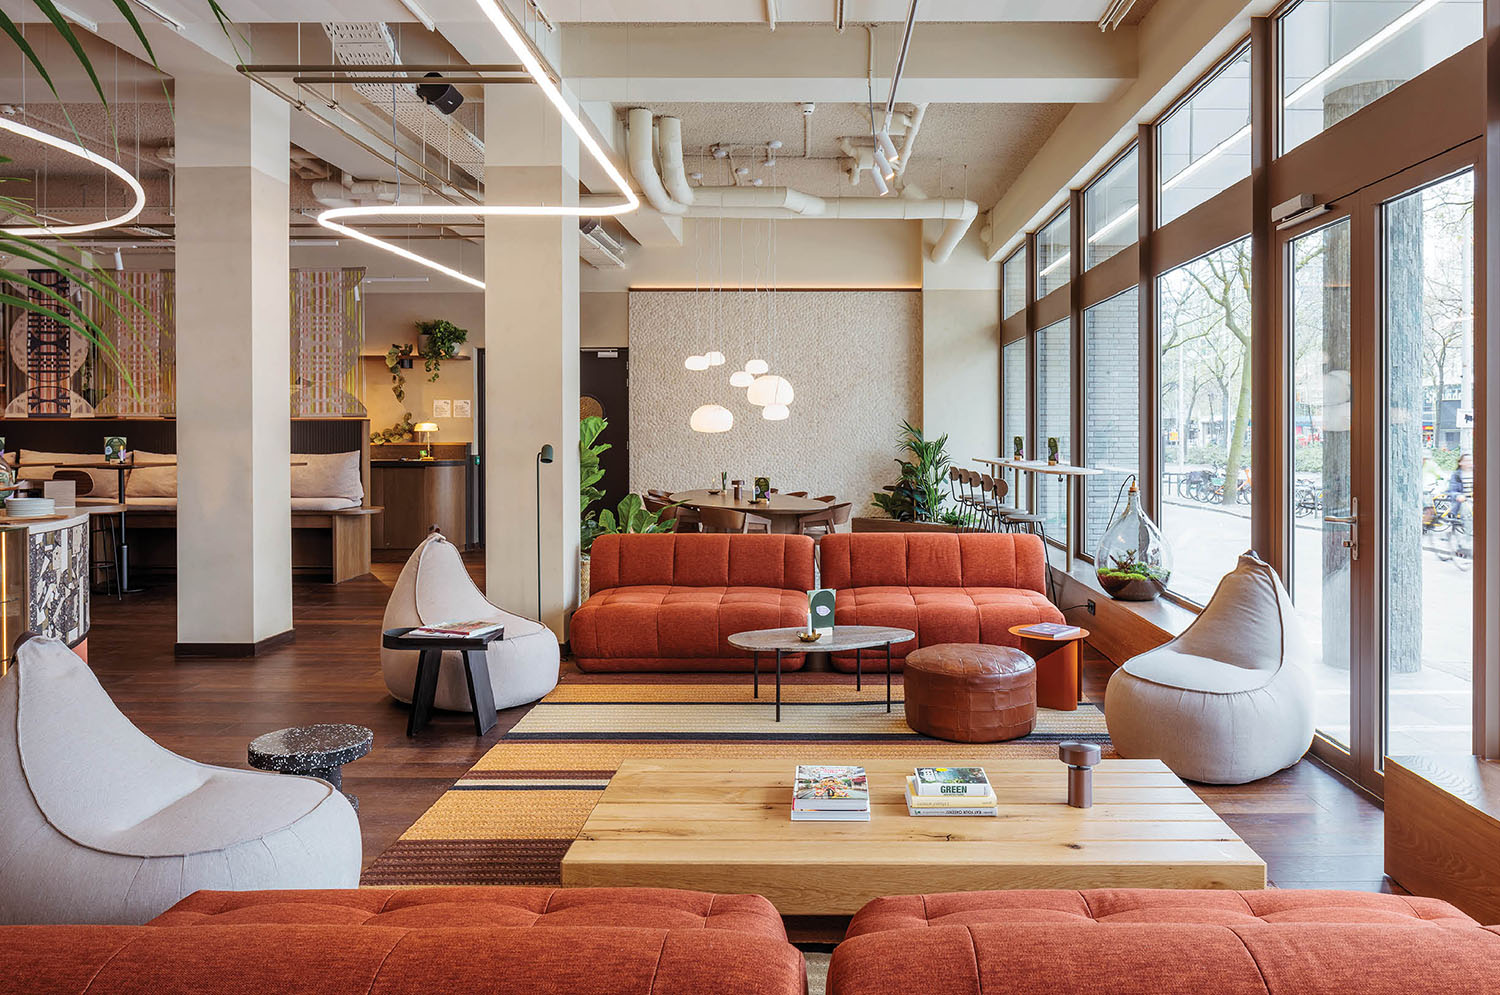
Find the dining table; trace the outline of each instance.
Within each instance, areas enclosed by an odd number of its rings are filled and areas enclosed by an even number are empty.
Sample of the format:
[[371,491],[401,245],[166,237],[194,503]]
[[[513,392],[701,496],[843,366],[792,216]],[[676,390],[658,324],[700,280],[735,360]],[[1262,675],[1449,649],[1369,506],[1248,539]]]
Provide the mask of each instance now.
[[769,494],[764,503],[753,502],[747,493],[736,499],[731,491],[704,489],[673,492],[668,498],[672,503],[695,509],[713,508],[730,510],[770,518],[773,533],[795,534],[799,531],[798,520],[804,515],[827,510],[831,503],[807,497],[795,497],[778,493]]

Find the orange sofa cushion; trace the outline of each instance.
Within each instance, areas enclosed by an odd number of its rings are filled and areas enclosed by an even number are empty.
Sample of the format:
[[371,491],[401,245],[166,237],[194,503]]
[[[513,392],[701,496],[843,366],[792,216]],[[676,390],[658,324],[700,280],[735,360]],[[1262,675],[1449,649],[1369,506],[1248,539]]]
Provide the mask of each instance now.
[[1414,991],[1500,991],[1500,938],[1495,927],[1483,927],[1447,903],[1432,899],[1358,892],[1277,890],[1247,892],[1119,889],[1115,890],[979,892],[880,898],[858,911],[832,960],[827,989],[830,995],[909,995],[917,978],[922,991],[936,995],[998,991],[1058,995],[1129,995],[1162,992],[1208,992],[1243,995],[1407,995]]
[[[580,669],[593,672],[679,670],[751,670],[752,656],[728,644],[728,636],[741,631],[797,625],[806,621],[807,593],[814,585],[814,543],[810,537],[786,535],[684,534],[602,536],[595,540],[591,553],[590,598],[572,615],[571,645]],[[799,670],[805,659],[801,653],[783,657],[783,670]]]
[[47,995],[157,995],[175,992],[317,992],[321,995],[431,995],[436,992],[479,992],[514,995],[560,990],[581,995],[647,995],[666,991],[700,995],[801,995],[806,971],[800,953],[788,943],[775,909],[763,898],[653,889],[566,889],[496,887],[223,893],[199,891],[145,926],[72,926],[0,927],[0,961],[6,968],[0,991]]
[[[836,588],[836,624],[896,626],[914,631],[917,639],[892,646],[893,666],[918,647],[949,643],[974,643],[1018,647],[1021,641],[1007,632],[1011,626],[1046,621],[1061,622],[1062,615],[1046,596],[1046,562],[1041,538],[1028,534],[950,533],[839,533],[822,538],[819,549],[823,586]],[[855,669],[854,655],[839,654],[831,661],[839,670]]]

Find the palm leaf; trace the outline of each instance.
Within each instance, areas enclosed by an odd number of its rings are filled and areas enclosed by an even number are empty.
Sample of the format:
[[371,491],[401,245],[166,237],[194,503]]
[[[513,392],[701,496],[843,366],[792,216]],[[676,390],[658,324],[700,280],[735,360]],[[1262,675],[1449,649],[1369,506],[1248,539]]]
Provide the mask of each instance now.
[[127,0],[113,0],[114,5],[130,25],[135,35],[142,45],[153,66],[157,66],[157,60],[152,49],[148,38]]
[[102,104],[108,105],[102,85],[91,62],[74,32],[56,6],[51,0],[31,0],[35,5],[50,21],[72,50],[92,82]]

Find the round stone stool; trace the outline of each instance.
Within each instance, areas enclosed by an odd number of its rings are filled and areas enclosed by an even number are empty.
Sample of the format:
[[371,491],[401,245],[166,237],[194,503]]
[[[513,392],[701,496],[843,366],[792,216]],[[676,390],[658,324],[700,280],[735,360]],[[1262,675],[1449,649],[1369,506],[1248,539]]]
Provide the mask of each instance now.
[[1026,736],[1033,730],[1036,714],[1035,662],[1030,656],[1015,648],[979,644],[939,644],[918,649],[906,656],[904,668],[904,690],[906,722],[913,730],[940,739],[959,742],[997,742]]
[[[254,768],[273,772],[317,777],[328,782],[336,789],[342,790],[342,766],[368,754],[373,746],[373,731],[365,727],[351,724],[315,724],[307,726],[287,728],[264,734],[251,741],[248,747],[248,763]],[[346,797],[357,813],[358,797],[345,793]]]

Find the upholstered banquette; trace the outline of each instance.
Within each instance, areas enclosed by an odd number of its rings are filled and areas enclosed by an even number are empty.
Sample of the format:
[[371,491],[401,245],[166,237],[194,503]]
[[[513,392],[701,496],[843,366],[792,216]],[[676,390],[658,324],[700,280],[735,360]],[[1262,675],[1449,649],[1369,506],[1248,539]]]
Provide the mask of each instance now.
[[324,995],[426,995],[463,992],[518,995],[553,992],[587,995],[803,995],[806,969],[800,952],[788,943],[780,918],[764,897],[647,889],[557,889],[541,887],[454,887],[328,891],[198,892],[144,926],[0,927],[0,992],[59,995],[198,992],[317,993]]
[[1449,904],[1433,899],[1361,892],[1273,890],[1249,892],[1154,890],[1028,891],[954,893],[880,898],[858,911],[833,956],[826,990],[831,995],[978,995],[983,992],[1112,995],[1203,992],[1224,995],[1409,995],[1414,992],[1500,992],[1500,927],[1484,927]]
[[[596,538],[591,548],[590,597],[572,616],[571,643],[578,667],[585,671],[750,671],[752,656],[727,644],[734,632],[806,624],[808,591],[815,586],[814,541],[806,536],[684,533],[607,535]],[[805,657],[795,654],[783,658],[783,669],[800,669]]]
[[[1021,642],[1007,631],[1011,626],[1039,622],[1062,622],[1062,615],[1046,596],[1046,560],[1041,538],[1029,534],[954,533],[835,533],[820,540],[821,586],[836,589],[835,624],[897,626],[915,631],[917,639],[892,647],[897,664],[914,648],[946,643],[977,643],[1018,647]],[[856,669],[853,654],[833,656],[833,665],[844,672]]]

